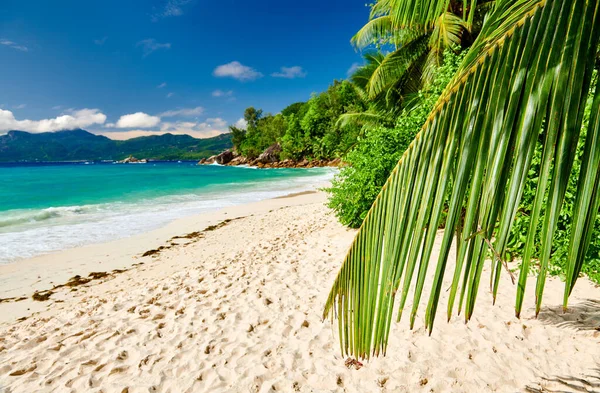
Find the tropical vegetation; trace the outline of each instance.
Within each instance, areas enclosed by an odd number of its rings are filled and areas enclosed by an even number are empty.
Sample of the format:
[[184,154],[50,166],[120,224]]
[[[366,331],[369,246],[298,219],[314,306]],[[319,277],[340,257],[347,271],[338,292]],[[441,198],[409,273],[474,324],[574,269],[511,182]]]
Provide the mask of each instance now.
[[[329,204],[343,224],[353,227],[359,227],[388,177],[402,155],[426,121],[428,116],[442,92],[456,72],[465,52],[457,55],[453,50],[447,49],[443,65],[437,68],[436,76],[428,89],[420,90],[413,98],[414,105],[410,108],[405,108],[400,111],[392,124],[367,122],[363,125],[364,130],[354,146],[344,157],[344,161],[347,165],[343,167],[333,181],[331,186],[328,190],[330,194]],[[357,74],[362,74],[364,70],[358,69]],[[344,115],[341,121],[345,121]]]
[[238,152],[249,159],[255,158],[271,145],[280,143],[281,149],[281,158],[297,160],[304,159],[332,159],[341,157],[355,142],[361,127],[351,124],[342,124],[338,123],[339,116],[345,113],[364,110],[363,103],[359,98],[353,85],[348,81],[334,81],[326,91],[312,96],[309,101],[291,104],[276,115],[264,114],[262,110],[249,107],[244,111],[245,128],[230,126],[233,144]]
[[[334,282],[323,315],[338,318],[341,352],[363,358],[385,353],[393,316],[402,317],[408,297],[412,295],[409,320],[413,327],[423,295],[428,295],[424,318],[426,328],[432,331],[437,314],[443,282],[449,281],[449,296],[445,314],[449,320],[457,308],[468,321],[474,312],[484,267],[491,260],[490,289],[495,300],[503,271],[508,269],[507,256],[516,249],[521,258],[520,273],[516,281],[515,315],[521,315],[529,271],[536,270],[535,313],[541,310],[545,283],[554,257],[563,261],[564,308],[576,282],[597,242],[593,237],[600,204],[600,89],[592,83],[600,33],[599,0],[498,0],[492,3],[446,1],[378,0],[372,8],[370,36],[400,49],[416,41],[404,37],[427,36],[427,50],[432,50],[431,36],[444,37],[445,19],[459,18],[452,26],[461,26],[461,45],[466,52],[454,76],[438,98],[417,135],[401,155],[367,214]],[[369,97],[374,98],[388,87],[398,92],[407,69],[400,60],[374,76],[380,82],[367,84]],[[439,228],[444,226],[439,256],[429,265]],[[452,243],[456,244],[456,262],[448,263]],[[479,12],[485,15],[478,33],[474,27]],[[422,73],[420,89],[427,88],[427,73]],[[449,40],[446,49],[457,42]],[[563,243],[554,244],[557,235]],[[380,135],[375,130],[366,135]],[[464,43],[465,33],[471,37]]]

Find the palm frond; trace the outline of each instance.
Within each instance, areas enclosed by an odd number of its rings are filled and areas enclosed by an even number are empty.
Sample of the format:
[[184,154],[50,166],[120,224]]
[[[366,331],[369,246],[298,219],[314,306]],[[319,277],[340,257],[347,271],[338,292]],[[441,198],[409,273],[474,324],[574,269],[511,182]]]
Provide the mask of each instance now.
[[356,48],[362,49],[372,44],[389,38],[393,33],[394,29],[392,25],[390,17],[386,15],[387,16],[381,16],[371,20],[366,24],[352,37],[351,42]]
[[370,79],[373,73],[381,64],[385,58],[384,54],[378,51],[379,52],[370,52],[363,54],[365,60],[365,64],[357,68],[354,72],[349,78],[353,84],[361,88],[362,90],[366,90]]
[[[490,250],[494,256],[491,285],[495,299],[508,237],[521,197],[537,140],[543,140],[542,171],[538,179],[536,200],[525,249],[530,250],[534,241],[541,244],[540,269],[536,289],[536,310],[540,309],[554,234],[573,163],[600,33],[600,0],[499,0],[453,80],[442,95],[423,128],[399,161],[365,219],[344,261],[326,302],[324,316],[338,317],[341,352],[360,357],[385,354],[394,307],[398,299],[398,320],[402,315],[409,292],[414,293],[409,325],[414,325],[418,309],[426,284],[430,288],[424,324],[432,332],[451,245],[457,241],[457,260],[451,280],[447,314],[451,318],[457,296],[459,313],[464,307],[466,321],[473,315],[484,263]],[[567,298],[581,268],[600,199],[600,94],[597,89],[586,139],[576,199],[575,215],[569,248],[569,267],[565,294]],[[448,206],[445,227],[432,282],[425,281],[444,206]],[[517,292],[516,313],[520,313],[530,253],[526,252]]]
[[462,19],[448,12],[443,12],[438,18],[436,22],[429,41],[430,48],[437,51],[442,51],[446,48],[460,45],[462,32],[465,26],[465,24]]
[[367,125],[372,126],[388,123],[391,121],[390,117],[380,113],[362,112],[358,112],[356,113],[347,113],[340,115],[340,116],[336,123],[336,128],[341,128],[351,124],[354,125],[363,126]]
[[388,54],[378,67],[372,74],[368,84],[367,89],[370,97],[375,97],[388,87],[398,82],[402,77],[412,66],[427,50],[427,36],[421,36],[421,37],[400,48],[394,52]]
[[371,15],[381,15],[386,14],[390,16],[392,22],[395,27],[401,29],[405,28],[418,29],[424,32],[430,29],[440,15],[448,9],[450,0],[431,0],[427,1],[415,0],[380,0],[372,7]]

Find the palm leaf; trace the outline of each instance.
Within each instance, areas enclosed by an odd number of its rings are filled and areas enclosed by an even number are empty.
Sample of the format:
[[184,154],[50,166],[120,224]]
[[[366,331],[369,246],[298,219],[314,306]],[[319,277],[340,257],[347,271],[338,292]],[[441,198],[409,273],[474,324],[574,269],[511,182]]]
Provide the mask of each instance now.
[[427,50],[427,36],[422,36],[397,50],[387,55],[377,68],[373,72],[370,78],[367,88],[370,97],[376,96],[391,86],[396,84],[413,66],[422,56]]
[[364,112],[357,112],[355,113],[347,113],[340,115],[340,116],[335,125],[336,128],[342,128],[350,124],[354,125],[363,126],[368,125],[372,126],[390,123],[391,119],[390,117],[380,113]]
[[[484,265],[490,252],[494,256],[491,285],[495,299],[508,237],[521,197],[537,139],[544,142],[543,165],[548,170],[539,176],[534,214],[525,247],[528,251],[536,241],[541,244],[540,271],[536,288],[536,310],[540,309],[553,237],[572,167],[600,33],[600,0],[500,0],[488,18],[454,79],[445,90],[421,131],[399,161],[365,219],[346,257],[326,302],[324,316],[338,317],[341,352],[361,357],[385,353],[395,303],[399,320],[410,291],[414,295],[409,325],[414,325],[421,297],[427,283],[430,290],[424,324],[432,332],[451,245],[457,241],[457,259],[451,281],[447,313],[451,318],[457,296],[459,313],[464,307],[466,321],[472,316]],[[600,197],[600,101],[597,90],[583,156],[570,245],[566,297],[574,284],[584,259]],[[426,283],[430,260],[444,206],[448,206],[444,232],[432,282]],[[517,287],[517,315],[520,311],[526,282],[524,269]],[[526,253],[522,266],[530,262]]]
[[353,85],[358,86],[361,90],[366,91],[370,79],[372,75],[375,71],[381,64],[385,58],[384,54],[380,52],[369,52],[362,54],[365,60],[365,64],[357,68],[354,72],[349,79],[352,81]]
[[[371,14],[372,18],[378,16],[385,15],[389,15],[393,26],[399,29],[409,28],[414,29],[418,29],[424,32],[430,29],[441,13],[447,10],[451,0],[431,0],[427,1],[417,0],[380,0],[372,7]],[[477,1],[473,0],[474,4]]]
[[391,19],[387,16],[381,16],[371,20],[364,26],[352,37],[351,42],[356,48],[364,48],[372,44],[389,38],[394,29],[391,22]]
[[439,51],[443,51],[444,48],[456,46],[460,45],[462,31],[464,30],[465,24],[462,19],[448,12],[443,12],[438,18],[436,22],[430,38],[429,44],[432,49]]

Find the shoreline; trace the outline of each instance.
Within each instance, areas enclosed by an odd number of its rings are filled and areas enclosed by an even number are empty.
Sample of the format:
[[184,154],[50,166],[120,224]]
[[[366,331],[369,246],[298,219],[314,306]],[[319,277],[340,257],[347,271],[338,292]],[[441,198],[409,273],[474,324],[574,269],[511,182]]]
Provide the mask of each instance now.
[[[72,271],[58,285],[81,273],[76,285],[62,287],[45,302],[35,302],[43,308],[23,321],[0,323],[0,386],[13,393],[43,391],[140,393],[145,392],[369,392],[406,391],[423,393],[454,391],[469,392],[564,391],[563,380],[584,390],[581,380],[600,381],[597,368],[600,358],[597,348],[600,338],[600,290],[586,278],[581,278],[571,297],[569,311],[562,311],[563,282],[552,276],[547,281],[543,309],[536,319],[531,290],[520,320],[514,317],[514,288],[507,274],[501,276],[500,294],[494,306],[486,285],[481,285],[476,313],[466,326],[462,316],[454,316],[446,323],[445,307],[438,308],[437,325],[432,335],[423,327],[424,309],[429,297],[424,293],[414,330],[409,329],[408,319],[392,324],[387,355],[356,363],[340,355],[337,326],[322,318],[323,305],[356,231],[342,226],[324,205],[325,195],[320,192],[238,206],[179,221],[141,241],[117,242],[60,253],[70,255]],[[106,272],[110,262],[122,271],[79,285],[85,277],[81,263],[90,263],[96,273]],[[443,232],[438,232],[431,258],[436,259],[441,246]],[[24,302],[0,304],[3,318],[10,306],[21,307]],[[484,264],[483,278],[490,274],[490,263]],[[123,263],[138,264],[129,270],[119,268]],[[445,305],[449,294],[443,290],[440,301]],[[451,249],[449,269],[455,259],[455,247]],[[530,276],[528,286],[533,289],[536,277]],[[405,309],[413,308],[410,295]]]
[[[164,247],[172,240],[219,224],[227,220],[232,220],[258,214],[263,214],[274,209],[325,201],[326,197],[322,191],[306,190],[264,200],[222,208],[215,211],[197,214],[177,219],[157,229],[128,237],[66,249],[19,260],[6,264],[0,265],[0,326],[48,309],[48,299],[37,301],[32,298],[36,293],[44,297],[51,291],[66,287],[71,289],[80,285],[69,285],[73,278],[79,277],[85,280],[92,273],[104,278],[104,273],[110,276],[130,270],[143,263],[149,256],[143,257],[144,253]],[[63,301],[64,296],[52,296],[53,300]],[[317,190],[327,184],[315,184]],[[93,285],[96,280],[90,280],[89,285]]]
[[[183,164],[164,164],[143,168],[131,166],[124,170],[113,165],[104,164],[93,170],[89,166],[65,164],[65,168],[47,166],[46,172],[20,167],[15,174],[23,174],[23,180],[6,194],[7,199],[0,222],[0,266],[18,261],[69,248],[107,242],[160,228],[177,219],[212,211],[229,206],[248,203],[310,189],[330,181],[335,175],[335,170],[327,168],[305,170],[259,171],[247,168],[200,167],[190,162]],[[66,180],[72,174],[77,174],[83,191],[78,195],[77,186],[63,180],[46,198],[35,189],[40,182],[51,191],[55,186],[45,180],[51,178],[48,173]],[[10,182],[14,176],[11,169],[5,169],[0,176]]]

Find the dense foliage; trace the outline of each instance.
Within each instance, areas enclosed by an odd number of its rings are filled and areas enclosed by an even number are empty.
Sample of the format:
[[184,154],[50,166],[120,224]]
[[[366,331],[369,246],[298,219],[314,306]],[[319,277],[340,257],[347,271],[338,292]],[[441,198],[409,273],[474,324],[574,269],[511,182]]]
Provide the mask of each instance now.
[[336,81],[324,92],[313,95],[308,102],[295,103],[282,110],[278,115],[264,114],[262,110],[251,107],[247,108],[244,114],[246,125],[245,129],[234,126],[230,127],[233,138],[233,143],[237,151],[246,157],[251,159],[255,158],[270,146],[278,143],[281,147],[281,159],[333,159],[341,156],[355,143],[360,127],[353,125],[339,125],[338,120],[341,114],[350,112],[364,110],[363,101],[359,98],[354,86],[348,81]]
[[218,153],[232,146],[230,134],[224,134],[211,138],[197,139],[187,135],[180,135],[166,134],[158,136],[139,137],[121,141],[114,140],[82,130],[66,131],[34,134],[20,131],[10,131],[5,135],[0,135],[0,161],[6,162],[23,161],[64,161],[87,160],[121,160],[131,155],[140,158],[167,160],[198,160]]
[[333,181],[329,190],[330,194],[329,205],[336,213],[341,222],[352,227],[359,227],[364,218],[398,160],[423,125],[426,119],[443,90],[455,73],[463,57],[447,49],[445,56],[444,64],[436,70],[434,80],[429,89],[420,91],[416,98],[417,103],[410,109],[404,109],[397,119],[394,127],[366,127],[364,136],[359,138],[357,143],[344,159],[349,165],[341,169]]
[[[584,149],[584,144],[590,117],[594,91],[599,74],[595,72],[585,108],[583,123],[576,154],[576,158],[574,163],[565,197],[565,201],[560,213],[558,227],[553,239],[552,265],[549,270],[552,275],[563,275],[566,267],[570,230],[573,219],[573,209],[582,157]],[[532,162],[532,166],[529,171],[523,195],[510,237],[507,258],[521,257],[529,228],[530,216],[535,197],[537,181],[541,168],[542,146],[541,141],[538,141]],[[594,232],[584,265],[582,270],[595,282],[600,283],[600,211],[596,219]],[[540,249],[538,242],[534,252],[534,257],[539,257]]]
[[[385,355],[393,319],[409,318],[410,328],[422,320],[430,334],[443,306],[448,321],[458,313],[468,322],[475,313],[477,299],[489,290],[495,302],[502,282],[510,274],[515,292],[515,316],[521,316],[528,285],[535,294],[535,315],[541,313],[548,274],[552,264],[564,257],[563,307],[567,309],[569,298],[584,266],[589,267],[592,241],[600,207],[600,89],[596,89],[590,107],[588,99],[600,37],[600,0],[495,1],[454,76],[417,134],[392,171],[366,216],[333,283],[322,315],[339,321],[338,329],[342,354],[362,358]],[[373,7],[370,24],[377,20],[377,31],[409,33],[412,28],[420,33],[438,29],[440,20],[452,14],[470,29],[471,16],[482,2],[378,0]],[[505,259],[519,206],[529,217],[530,225],[516,230],[526,238],[516,249],[521,253],[520,274],[514,278]],[[532,158],[539,145],[543,146],[537,167],[532,167]],[[528,277],[531,266],[538,267],[534,288]],[[586,111],[590,117],[585,137],[581,136]],[[522,200],[527,187],[536,194],[532,199]],[[556,243],[556,236],[566,241],[564,246]],[[436,231],[442,223],[445,231]]]

